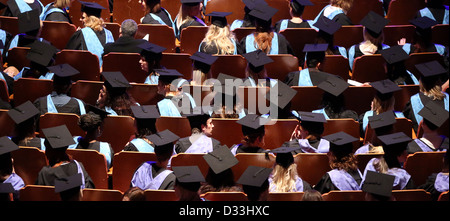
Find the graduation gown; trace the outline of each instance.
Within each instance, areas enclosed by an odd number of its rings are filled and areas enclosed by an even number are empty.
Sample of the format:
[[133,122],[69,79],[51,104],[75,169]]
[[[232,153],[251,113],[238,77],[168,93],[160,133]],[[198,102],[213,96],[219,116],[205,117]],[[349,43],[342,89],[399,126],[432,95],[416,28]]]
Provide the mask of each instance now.
[[417,132],[418,126],[421,121],[422,121],[423,117],[418,114],[421,109],[429,102],[433,102],[438,105],[444,108],[448,111],[449,109],[449,97],[447,93],[445,93],[446,97],[442,100],[441,101],[437,100],[433,100],[430,98],[424,95],[423,93],[419,92],[411,97],[410,101],[406,104],[404,109],[403,112],[404,116],[412,121],[413,125],[413,129]]
[[[338,9],[326,16],[329,19],[339,23],[343,26],[349,25],[353,25],[353,24],[350,18],[346,15],[342,9]],[[328,5],[324,7],[321,12],[317,15],[312,24],[315,24],[320,17],[324,16],[324,11],[328,9],[332,5]],[[313,28],[315,28],[314,26]]]
[[77,137],[74,137],[74,142],[75,140],[76,144],[69,146],[69,149],[82,149],[95,150],[100,153],[104,155],[107,163],[107,167],[110,168],[112,165],[113,155],[114,157],[114,151],[109,143],[105,142],[96,141],[88,144],[86,148],[81,145],[80,142],[81,142],[83,138],[79,136],[75,136]]
[[440,136],[442,137],[442,141],[439,147],[432,147],[430,146],[421,139],[425,139],[426,138],[421,138],[415,139],[409,143],[408,142],[407,150],[408,154],[412,154],[416,152],[426,152],[445,151],[449,146],[449,138],[444,136]]
[[[199,51],[207,54],[214,55],[225,55],[227,54],[222,54],[219,50],[215,42],[211,42],[213,43],[209,46],[207,46],[206,42],[201,42],[200,46],[199,47]],[[233,55],[237,54],[238,47],[236,43],[233,39],[231,39],[234,44],[234,48],[235,48]]]
[[[215,139],[210,137],[206,137],[205,140],[207,140],[206,138],[210,139],[211,140],[210,144],[212,144],[209,146],[205,146],[202,144],[208,144],[210,143],[204,142],[203,142],[197,139],[194,143],[196,143],[196,146],[193,146],[193,145],[190,139],[191,135],[190,137],[181,138],[175,143],[174,148],[176,154],[189,152],[190,153],[205,153],[210,152],[219,147],[220,147],[220,143],[219,141]],[[192,149],[189,148],[193,147]],[[211,151],[206,151],[209,150]]]
[[429,176],[425,183],[419,186],[418,185],[418,189],[424,189],[425,191],[430,193],[433,201],[437,201],[440,195],[444,192],[448,191],[449,189],[449,174],[440,172],[441,173],[434,173]]
[[275,25],[275,29],[278,33],[283,30],[289,28],[311,28],[310,24],[308,21],[304,20],[300,23],[295,23],[293,22],[289,19],[285,19],[278,21]]
[[49,95],[47,96],[41,97],[37,99],[34,103],[34,104],[41,114],[42,115],[49,112],[52,113],[73,113],[79,115],[85,114],[86,112],[84,102],[76,98],[70,97],[64,94],[57,95],[56,93],[52,93],[51,95],[50,93],[51,100],[53,103],[53,107],[52,105],[48,103],[48,99]]
[[44,13],[41,16],[41,20],[48,21],[55,21],[72,23],[72,22],[68,13],[64,10],[53,6],[54,3],[49,3],[51,4],[46,5],[44,9]]
[[[304,192],[313,189],[311,185],[307,182],[303,180],[299,177],[297,176],[295,183],[295,189],[291,191],[294,192]],[[269,182],[269,192],[276,192],[276,185],[275,185],[272,177],[270,176],[268,180]]]
[[[404,169],[403,168],[399,168],[393,167],[395,168],[389,168],[386,174],[390,175],[395,176],[394,182],[393,185],[393,190],[414,189],[417,187],[414,184],[410,174]],[[375,158],[372,158],[367,164],[365,168],[363,176],[363,180],[364,180],[368,170],[375,172],[377,172],[374,166],[374,161],[379,159]]]
[[[272,39],[272,46],[270,52],[267,54],[290,54],[294,56],[295,56],[292,48],[290,44],[284,36],[278,33],[274,32],[274,36]],[[256,46],[256,42],[254,41],[254,37],[253,33],[249,35],[248,35],[241,40],[238,47],[238,54],[242,54],[241,55],[257,50]]]
[[[365,54],[361,51],[360,46],[361,43],[354,45],[349,48],[347,53],[348,55],[349,65],[351,70],[352,70],[354,62],[355,59],[364,55]],[[373,54],[380,54],[381,50],[389,48],[389,46],[384,44],[382,44],[382,47],[377,49],[377,51]]]
[[0,72],[0,80],[1,80],[5,81],[8,92],[9,95],[13,94],[13,90],[14,78],[11,77],[7,74],[3,72]]
[[162,8],[161,7],[161,11],[157,13],[150,13],[146,14],[142,20],[141,24],[157,24],[166,25],[170,27],[174,28],[174,24],[173,22],[170,14],[166,9]]
[[166,170],[168,169],[158,167],[152,162],[148,161],[143,163],[135,172],[131,181],[131,187],[138,187],[143,190],[151,189],[152,190],[173,190],[175,182],[176,177],[171,170]]
[[153,143],[149,143],[145,140],[141,138],[135,138],[131,141],[124,147],[124,151],[130,151],[147,152],[151,153],[155,151],[154,150],[155,145]]
[[178,40],[180,39],[182,30],[185,28],[192,26],[206,26],[206,24],[200,19],[196,17],[193,17],[193,19],[184,23],[179,27],[177,27],[176,22],[178,18],[179,17],[177,17],[174,22],[175,30],[175,35]]
[[434,8],[426,7],[418,11],[416,15],[416,18],[423,17],[427,17],[435,21],[439,24],[449,24],[449,7],[445,5],[442,6],[444,7],[438,8]]
[[[36,9],[40,12],[38,13],[41,14],[43,10],[43,6],[41,2],[38,0],[36,0],[32,3],[26,3],[25,1],[21,0],[10,0],[7,2],[7,6],[4,12],[3,16],[14,17],[18,17],[18,15],[24,12]],[[22,6],[20,5],[24,5],[24,7]]]
[[184,92],[176,96],[167,96],[156,104],[159,110],[161,116],[175,116],[180,117],[181,115],[180,110],[178,110],[177,106],[182,108],[182,104],[184,99],[188,99],[189,101],[190,107],[188,107],[191,111],[196,106],[195,102],[190,94]]
[[27,140],[29,141],[22,140],[17,143],[18,146],[35,147],[41,150],[45,151],[46,150],[45,143],[44,145],[45,138],[34,137],[34,138]]
[[22,178],[17,174],[13,172],[13,173],[10,174],[8,178],[7,177],[4,181],[0,181],[0,183],[10,183],[14,189],[13,196],[14,201],[18,201],[19,199],[20,189],[26,186]]
[[68,163],[62,164],[58,167],[44,166],[39,173],[35,185],[55,186],[55,180],[59,178],[66,178],[79,173],[82,173],[84,181],[82,185],[82,189],[87,188],[96,188],[91,178],[85,169],[82,163],[75,160],[73,160]]
[[1,56],[3,56],[3,61],[6,61],[6,56],[7,48],[9,48],[10,41],[12,40],[13,36],[12,34],[4,30],[0,29],[0,42],[1,40],[4,46],[4,49],[0,49]]
[[321,139],[294,139],[291,141],[287,141],[281,146],[286,147],[300,147],[301,149],[296,150],[292,152],[293,154],[294,155],[300,153],[325,153],[329,152],[329,145],[330,147],[329,141],[319,138]]
[[[355,171],[350,171],[346,172],[342,170],[335,169],[326,173],[325,173],[319,181],[313,188],[318,191],[322,194],[335,190],[360,190],[360,186],[362,182],[362,176],[359,170]],[[334,172],[338,175],[333,175]]]
[[336,76],[325,72],[323,72],[317,69],[308,68],[300,71],[297,71],[289,73],[284,81],[284,83],[290,86],[316,86],[331,76]]
[[245,147],[241,144],[236,144],[238,145],[234,145],[230,148],[231,152],[235,155],[239,153],[264,153],[266,150],[260,147]]
[[103,53],[102,57],[112,52],[131,53],[139,53],[143,50],[138,46],[146,42],[146,40],[142,39],[136,39],[132,37],[124,36],[118,38],[115,42],[105,44]]

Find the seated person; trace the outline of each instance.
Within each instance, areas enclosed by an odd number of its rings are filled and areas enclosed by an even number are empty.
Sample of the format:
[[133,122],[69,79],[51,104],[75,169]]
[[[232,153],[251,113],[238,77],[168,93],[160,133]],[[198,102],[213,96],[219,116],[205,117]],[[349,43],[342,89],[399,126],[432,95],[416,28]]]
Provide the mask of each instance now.
[[443,160],[443,165],[442,170],[438,173],[434,173],[429,176],[425,184],[418,186],[419,189],[423,189],[431,194],[432,200],[438,200],[440,195],[444,192],[449,191],[449,160],[448,149],[447,149],[444,155]]
[[326,50],[325,51],[325,55],[340,55],[348,59],[347,50],[345,47],[339,46],[334,44],[334,34],[343,26],[338,22],[336,22],[325,17],[323,17],[316,22],[312,28],[318,29],[318,31],[316,39],[314,43],[317,44],[328,44],[328,46]]
[[426,0],[426,7],[422,9],[419,10],[416,15],[416,18],[421,17],[427,17],[431,19],[436,21],[439,24],[449,24],[449,7],[448,5],[444,5],[444,0]]
[[388,79],[392,81],[398,85],[411,85],[413,84],[418,85],[419,83],[418,79],[410,71],[406,69],[405,62],[409,57],[409,56],[402,47],[403,46],[397,45],[384,50],[380,52],[386,62],[387,74]]
[[244,83],[242,86],[250,86],[254,87],[261,86],[267,86],[274,87],[277,82],[277,80],[269,78],[267,75],[267,71],[265,65],[273,62],[273,60],[269,57],[262,51],[258,49],[258,50],[248,53],[243,55],[247,61],[247,65],[244,79],[242,79]]
[[55,21],[72,23],[68,10],[72,5],[73,0],[55,0],[55,1],[48,4],[44,7],[43,12],[39,18],[43,21]]
[[199,196],[198,192],[200,188],[201,184],[205,182],[205,179],[198,166],[177,166],[172,168],[176,177],[174,189],[178,199],[178,201],[206,201]]
[[250,16],[250,12],[257,6],[255,5],[262,4],[267,5],[267,3],[263,0],[245,0],[241,1],[245,4],[244,11],[244,16],[242,20],[240,19],[238,19],[234,20],[230,27],[231,32],[232,31],[237,28],[244,28],[255,27],[255,17],[251,15]]
[[290,0],[289,8],[289,12],[291,16],[291,19],[284,19],[279,21],[275,24],[275,28],[276,32],[279,32],[288,28],[311,28],[310,21],[302,20],[302,16],[305,6],[310,6],[314,4],[308,0]]
[[[6,184],[10,184],[12,188],[13,198],[14,201],[19,200],[19,193],[22,188],[26,186],[23,180],[19,175],[14,172],[13,163],[11,152],[19,149],[19,147],[7,137],[5,136],[0,138],[0,147],[1,145],[0,152],[0,185]],[[3,187],[1,193],[5,193]]]
[[263,126],[271,120],[267,118],[262,118],[261,116],[253,114],[249,114],[235,122],[242,125],[242,131],[243,137],[241,143],[234,145],[230,148],[232,153],[235,155],[239,153],[262,153],[266,150],[262,147],[264,146],[265,126]]
[[367,120],[370,127],[374,132],[369,134],[367,129],[364,133],[362,133],[365,139],[365,144],[356,150],[354,154],[363,154],[370,153],[383,154],[384,152],[382,146],[382,142],[377,137],[387,135],[394,133],[394,125],[396,121],[396,117],[393,111],[387,111],[373,116],[369,116]]
[[156,121],[160,116],[157,107],[154,105],[144,105],[142,106],[132,106],[131,109],[133,113],[133,117],[135,118],[135,123],[136,131],[133,139],[125,145],[124,150],[125,151],[151,152],[154,152],[154,144],[146,137],[157,133],[156,127],[155,125]]
[[30,67],[24,67],[15,77],[14,75],[14,80],[17,80],[23,77],[26,78],[34,78],[38,79],[53,80],[54,74],[48,67],[53,66],[55,57],[57,50],[56,48],[52,46],[45,43],[36,41],[30,47],[27,57],[30,61]]
[[178,40],[180,39],[182,30],[185,28],[192,26],[206,26],[206,24],[202,21],[200,16],[201,16],[201,7],[200,3],[204,1],[202,0],[181,0],[182,5],[181,6],[179,12],[176,17],[174,21],[175,27],[175,35]]
[[148,75],[144,82],[146,84],[158,84],[159,82],[159,75],[160,74],[156,73],[155,69],[164,69],[164,68],[160,63],[162,56],[163,51],[166,50],[165,48],[148,42],[146,42],[138,46],[141,48],[140,54],[141,58],[139,62],[141,69],[147,73],[148,73]]
[[321,12],[317,15],[314,21],[314,23],[322,17],[325,17],[336,22],[338,22],[342,25],[353,25],[352,21],[351,20],[347,15],[347,14],[352,7],[353,5],[353,0],[330,0],[330,4],[324,7]]
[[267,201],[269,193],[269,181],[272,170],[272,168],[268,168],[255,166],[248,166],[237,182],[237,183],[242,185],[242,191],[246,194],[249,201]]
[[175,25],[170,14],[165,8],[161,7],[161,0],[141,0],[142,5],[144,10],[145,10],[146,15],[140,20],[141,24],[151,24],[166,25],[173,28],[175,31]]
[[195,52],[190,58],[193,62],[193,68],[191,85],[206,85],[205,81],[208,79],[212,78],[211,73],[211,65],[219,58],[209,54],[201,52]]
[[176,177],[171,170],[167,169],[168,164],[173,152],[173,143],[180,138],[168,130],[166,130],[161,132],[151,135],[146,138],[155,144],[155,152],[157,160],[156,162],[152,161],[148,161],[143,163],[135,172],[131,181],[131,187],[138,187],[143,190],[173,190],[174,188]]
[[409,54],[413,53],[430,52],[436,52],[443,56],[448,57],[448,50],[445,46],[438,44],[434,43],[432,39],[432,27],[438,24],[437,22],[432,19],[428,17],[421,17],[410,21],[411,24],[415,26],[415,34],[412,43],[405,43],[402,48]]
[[44,138],[40,138],[36,136],[37,120],[39,118],[40,114],[39,110],[29,101],[28,101],[8,111],[8,114],[13,121],[15,122],[15,126],[13,134],[10,139],[17,145],[22,146],[33,147],[37,147],[37,148],[45,151]]
[[113,52],[126,53],[141,53],[142,48],[138,46],[148,42],[142,39],[135,39],[134,37],[137,31],[138,27],[137,23],[131,19],[125,19],[121,24],[119,31],[119,38],[115,42],[105,43],[103,53],[102,55],[103,57],[109,53]]
[[236,39],[234,35],[230,30],[230,28],[227,22],[226,16],[231,14],[231,12],[213,12],[205,16],[211,16],[211,23],[206,34],[199,47],[199,51],[207,54],[216,55],[233,55],[237,54],[237,48]]
[[9,0],[11,1],[7,1],[7,6],[4,12],[3,16],[14,17],[18,17],[19,14],[25,12],[33,10],[37,11],[39,15],[43,13],[43,9],[44,7],[42,3],[38,0]]

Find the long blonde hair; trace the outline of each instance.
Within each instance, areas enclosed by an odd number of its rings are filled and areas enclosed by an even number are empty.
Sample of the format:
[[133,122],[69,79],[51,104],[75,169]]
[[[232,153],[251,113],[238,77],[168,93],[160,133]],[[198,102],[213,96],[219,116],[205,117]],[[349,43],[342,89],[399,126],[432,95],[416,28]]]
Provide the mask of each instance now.
[[95,31],[102,31],[105,26],[104,21],[102,18],[99,18],[95,16],[88,16],[87,18],[86,16],[85,24],[84,22],[85,27],[89,27]]
[[[195,18],[191,17],[191,13],[193,13],[193,10],[197,8],[195,7],[201,7],[199,6],[190,6],[186,4],[182,4],[180,7],[180,9],[176,17],[176,27],[178,28],[182,27],[180,26],[186,22],[194,20],[194,19]],[[197,15],[192,15],[195,16]]]
[[206,48],[216,46],[218,50],[218,54],[228,55],[232,55],[237,50],[232,40],[230,39],[235,39],[235,38],[234,34],[230,31],[229,26],[226,26],[222,28],[216,25],[212,24],[211,24],[203,40],[206,44]]
[[269,187],[272,192],[292,192],[296,190],[296,180],[298,176],[297,169],[297,165],[294,163],[287,168],[284,168],[283,166],[276,164],[272,173],[272,178],[273,182],[271,182],[270,187]]
[[372,110],[376,112],[376,114],[380,114],[385,112],[389,110],[393,110],[395,103],[395,97],[393,96],[389,99],[384,101],[377,96],[375,96],[372,102]]
[[426,96],[432,99],[433,100],[442,100],[445,98],[445,94],[442,92],[442,88],[440,84],[438,83],[437,83],[433,85],[427,85],[427,83],[424,84],[423,80],[421,78],[419,81],[419,90]]

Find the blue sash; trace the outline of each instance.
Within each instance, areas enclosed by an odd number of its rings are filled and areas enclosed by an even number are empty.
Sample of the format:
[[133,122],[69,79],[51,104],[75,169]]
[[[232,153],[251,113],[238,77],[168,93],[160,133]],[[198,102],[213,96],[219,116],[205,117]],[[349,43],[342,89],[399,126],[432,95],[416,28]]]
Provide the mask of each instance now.
[[[363,131],[365,132],[366,129],[368,125],[369,121],[369,117],[373,116],[373,110],[369,110],[371,111],[368,111],[364,114],[363,119]],[[401,112],[399,112],[395,111],[396,118],[405,118],[404,114]]]
[[324,7],[316,17],[310,24],[311,28],[313,28],[317,31],[319,31],[319,29],[311,24],[315,24],[320,17],[322,16],[326,17],[331,20],[333,20],[335,16],[339,14],[344,13],[345,12],[341,9],[338,9],[334,11],[330,14],[328,16],[324,16],[324,11],[329,7],[331,7],[331,5],[328,5]]
[[308,69],[304,69],[299,72],[299,77],[298,84],[296,85],[301,86],[313,86],[313,84],[310,77],[309,69],[307,68]]
[[282,32],[280,31],[284,30],[288,28],[289,19],[283,19],[280,24],[280,28],[279,32]]
[[8,91],[8,85],[6,83],[6,79],[4,78],[3,74],[0,73],[0,80],[1,80],[5,81],[6,88]]
[[[168,16],[169,20],[170,18],[171,24],[172,29],[173,27],[174,34],[176,34],[176,29],[175,24],[172,19],[170,14],[166,9],[162,8],[160,9],[165,12]],[[167,25],[160,17],[153,13],[150,13],[150,15],[153,19],[157,21],[162,25]]]
[[234,20],[230,27],[231,32],[232,31],[237,28],[241,28],[243,24],[244,21],[242,20]]
[[147,76],[147,77],[144,82],[146,84],[158,84],[159,80],[159,76],[157,75],[151,75]]
[[338,49],[340,53],[343,57],[348,58],[347,51],[348,50],[344,47],[338,46]]
[[112,161],[111,156],[111,151],[109,143],[105,142],[100,142],[100,153],[104,155],[106,159],[107,163],[107,167],[110,168],[111,166]]
[[171,99],[165,98],[157,103],[158,108],[161,116],[168,116],[177,117],[181,117],[181,115],[179,111]]
[[[17,5],[20,12],[21,13],[27,12],[32,10],[32,9],[25,1],[21,0],[15,0],[15,2]],[[38,0],[34,0],[37,1],[39,3],[42,8],[44,8],[43,4]],[[41,16],[43,12],[44,11],[42,11]]]
[[441,192],[445,192],[449,190],[449,176],[448,174],[446,175],[441,172],[439,173],[438,173],[435,180],[434,187],[437,191]]
[[[422,17],[427,17],[435,21],[436,21],[435,17],[433,15],[429,9],[430,8],[424,8],[419,11],[419,12]],[[449,9],[446,7],[444,14],[443,23],[441,24],[449,24]]]
[[312,113],[322,113],[327,120],[329,120],[330,119],[328,115],[326,113],[325,108],[320,109],[314,110],[313,109]]
[[[411,176],[406,170],[399,168],[390,168],[386,174],[395,176],[394,182],[393,185],[393,189],[397,189],[401,190],[405,188]],[[374,165],[374,161],[378,161],[380,159],[376,158],[372,158],[368,163],[365,168],[363,175],[361,185],[364,183],[365,177],[368,171],[379,172],[375,169]]]
[[[19,36],[20,35],[22,34],[18,34],[18,35],[14,36],[10,43],[9,48],[7,49],[11,49],[15,47],[18,47]],[[38,40],[42,42],[43,40],[43,38],[38,38]],[[8,50],[6,53],[6,56],[8,56]]]
[[134,187],[138,187],[143,190],[148,190],[146,189],[154,190],[158,190],[165,179],[168,175],[172,173],[172,171],[170,170],[165,170],[153,178],[151,162],[147,162],[143,164],[142,164],[135,172],[131,181],[131,185]]
[[[345,171],[343,170],[334,169],[328,172],[327,172],[332,182],[338,189],[342,191],[349,190],[361,190],[360,186],[352,176]],[[360,172],[359,169],[358,172]]]
[[62,9],[54,7],[54,8],[49,9],[49,7],[53,5],[55,3],[49,3],[51,4],[47,4],[43,10],[43,12],[40,16],[40,20],[44,21],[47,17],[47,16],[51,14],[51,13],[58,12],[65,14],[65,13]]
[[82,182],[81,189],[84,189],[85,187],[85,177],[80,165],[76,160],[72,160],[76,163],[77,167],[78,172],[77,170],[77,172],[82,175]]
[[328,153],[330,144],[328,140],[322,139],[319,141],[319,145],[317,149],[311,146],[308,140],[309,139],[298,139],[298,143],[304,153]]
[[[423,119],[423,117],[417,113],[421,112],[420,111],[424,106],[420,98],[419,92],[411,97],[411,104],[413,111],[414,116],[416,120],[417,124],[421,124],[420,123]],[[444,106],[445,110],[449,111],[449,96],[447,93],[443,93],[445,94],[444,102]]]
[[420,84],[419,83],[418,79],[416,78],[414,74],[412,74],[408,69],[407,72],[410,77],[414,83],[416,85]]
[[[44,75],[41,75],[38,79],[48,80],[52,80],[53,79],[54,73],[51,73],[49,72]],[[25,70],[29,70],[31,68],[27,67],[24,67],[15,77],[14,75],[14,80],[17,80],[23,77],[23,73]]]
[[[255,40],[254,33],[247,35],[246,40],[246,53],[249,53],[257,50]],[[278,47],[278,34],[276,33],[274,33],[274,37],[272,38],[271,45],[272,45],[269,53],[268,54],[274,55],[279,54]]]
[[[54,104],[50,94],[47,97],[47,112],[50,113],[58,113],[58,112],[55,105]],[[83,102],[80,100],[76,98],[72,98],[74,99],[78,102],[80,113],[80,115],[86,114],[85,108]]]
[[111,107],[105,106],[105,111],[109,113],[111,117],[112,116],[118,116],[118,115]]
[[154,152],[154,148],[147,142],[145,140],[138,138],[136,138],[129,142],[131,143],[137,148],[139,152],[147,152],[152,153]]
[[[4,46],[6,43],[6,32],[4,30],[0,29],[0,39],[2,42]],[[2,56],[3,52],[3,49],[0,49],[0,53]]]
[[[102,56],[104,49],[104,48],[94,31],[90,28],[86,27],[81,29],[85,42],[86,42],[87,50],[96,55],[98,56],[100,68],[102,65]],[[114,39],[111,32],[105,28],[104,28],[106,36],[106,42],[104,43],[110,43],[114,42]]]

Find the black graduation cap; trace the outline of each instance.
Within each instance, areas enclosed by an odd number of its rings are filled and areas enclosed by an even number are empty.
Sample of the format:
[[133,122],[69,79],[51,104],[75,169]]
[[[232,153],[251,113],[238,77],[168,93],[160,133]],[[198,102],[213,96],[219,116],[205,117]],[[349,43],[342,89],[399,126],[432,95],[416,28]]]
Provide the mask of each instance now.
[[335,76],[331,76],[317,85],[317,86],[323,90],[337,97],[338,96],[346,90],[349,86],[349,85],[347,82],[340,78]]
[[261,187],[263,183],[267,180],[271,173],[273,169],[269,168],[254,166],[251,165],[247,167],[247,168],[241,176],[237,182],[238,183],[244,185],[250,186]]
[[[399,132],[395,133],[386,135],[378,136],[379,140],[381,140],[383,143],[384,144],[388,146],[403,143],[410,142],[411,140],[411,138],[404,133],[402,132]],[[405,147],[406,149],[406,146]]]
[[[217,79],[220,83],[219,87],[220,86],[222,86],[222,90],[221,93],[224,94],[232,96],[234,96],[236,92],[236,87],[241,86],[239,85],[235,85],[233,84],[235,80],[239,79],[238,78],[233,76],[221,73],[217,76]],[[218,86],[217,84],[216,86]],[[227,80],[228,79],[230,80]]]
[[51,45],[40,41],[35,41],[30,45],[30,49],[26,57],[28,59],[31,61],[46,67],[50,65],[53,61],[54,57],[57,53],[58,49]]
[[330,35],[332,35],[338,30],[342,27],[342,26],[343,25],[338,22],[331,20],[324,16],[321,16],[313,25],[319,29],[321,31],[326,33]]
[[360,24],[366,27],[369,31],[369,33],[375,37],[379,36],[383,30],[383,28],[391,21],[372,11],[371,11],[361,20]]
[[132,111],[133,115],[136,119],[155,119],[160,118],[160,114],[156,105],[143,105],[139,106],[132,106],[130,107]]
[[35,107],[31,101],[26,101],[26,102],[8,111],[8,114],[13,121],[17,124],[19,124],[31,118],[36,116],[36,115],[40,114],[40,111]]
[[87,112],[93,112],[93,113],[98,115],[103,119],[107,117],[110,113],[106,111],[102,110],[104,109],[97,108],[97,107],[90,104],[87,104],[86,108]]
[[302,122],[311,122],[322,123],[326,123],[327,121],[323,113],[315,113],[311,112],[297,111],[298,115],[298,120]]
[[74,188],[78,188],[83,184],[82,181],[82,174],[80,173],[78,173],[74,175],[68,177],[60,178],[55,179],[55,193],[60,193],[64,191],[70,190]]
[[172,143],[180,138],[180,137],[173,133],[169,130],[165,130],[157,133],[145,137],[157,146],[164,146],[168,144],[172,144]]
[[0,155],[6,154],[19,149],[19,147],[12,141],[6,136],[2,136],[4,137],[0,137]]
[[204,1],[202,0],[181,0],[182,5],[183,4],[196,3],[201,3]]
[[307,0],[291,0],[291,2],[295,3],[293,4],[298,4],[304,6],[310,6],[314,5],[311,1]]
[[22,13],[21,12],[18,16],[18,24],[19,32],[21,33],[25,33],[33,31],[40,29],[41,26],[39,16],[40,15],[38,10],[36,9],[33,10]]
[[203,157],[215,174],[218,174],[232,167],[238,163],[237,159],[230,150],[227,146],[221,146],[206,154]]
[[250,12],[249,14],[257,18],[265,21],[269,21],[278,11],[278,9],[271,7],[268,5],[261,4],[257,4]]
[[267,124],[270,120],[269,118],[264,118],[259,115],[253,114],[249,114],[235,122],[243,126],[248,127],[253,129],[257,129]]
[[167,49],[163,47],[146,41],[147,42],[145,42],[137,46],[142,49],[141,54],[141,55],[146,56],[157,56],[162,54],[162,53]]
[[262,50],[258,49],[258,50],[248,53],[244,54],[243,56],[245,57],[249,64],[250,69],[256,73],[257,73],[263,70],[265,65],[269,63],[273,62],[273,60],[265,54]]
[[105,86],[107,86],[109,90],[110,89],[114,89],[114,88],[118,89],[122,89],[131,87],[130,83],[129,82],[124,76],[121,72],[102,72],[102,74],[105,80]]
[[440,127],[449,117],[449,112],[442,107],[433,102],[429,102],[424,105],[424,107],[417,113],[421,116],[433,124],[437,127]]
[[206,125],[206,121],[210,118],[210,114],[209,114],[208,110],[211,110],[211,108],[207,106],[196,106],[192,111],[192,112],[188,114],[185,114],[182,116],[187,117],[191,127],[191,129],[196,128],[200,129],[201,131],[201,126],[202,124]]
[[385,111],[387,112],[380,113],[380,114],[368,117],[370,126],[373,129],[375,129],[391,125],[395,124],[396,120],[396,119],[395,115],[393,111]]
[[70,77],[80,73],[80,72],[69,64],[65,63],[66,64],[60,64],[53,66],[48,67],[49,71],[53,73],[57,76],[62,78],[66,77]]
[[[278,80],[276,86],[278,90],[277,99],[275,100],[270,100],[270,102],[274,104],[280,108],[285,108],[286,106],[292,99],[296,94],[298,92],[294,89],[293,89],[288,85]],[[275,87],[271,88],[271,93],[274,93],[275,89]],[[270,97],[268,93],[266,96],[266,100],[267,98],[269,101]]]
[[97,3],[93,2],[90,2],[78,1],[82,4],[81,11],[86,13],[89,16],[101,17],[101,14],[102,10],[106,9],[106,8],[102,6]]
[[385,49],[380,52],[380,53],[386,61],[387,63],[392,64],[403,61],[409,58],[409,55],[403,50],[402,46],[398,45]]
[[293,152],[302,148],[298,146],[299,147],[280,147],[272,150],[269,152],[277,154],[276,155],[276,163],[280,165],[285,168],[288,168],[293,162],[294,164]]
[[66,125],[61,125],[59,126],[42,129],[43,134],[44,134],[46,139],[50,145],[54,149],[67,147],[70,145],[75,144],[75,143],[71,134]]
[[227,16],[233,13],[231,12],[219,12],[215,11],[205,15],[211,17],[211,24],[213,24],[217,26],[222,28],[228,25],[228,23],[226,17]]
[[376,91],[379,98],[384,101],[390,99],[395,91],[398,91],[402,89],[397,84],[392,81],[388,79],[369,83]]
[[205,182],[205,179],[198,166],[175,166],[171,168],[176,177],[179,182],[184,183],[186,183]]
[[303,52],[325,52],[327,50],[328,46],[328,44],[305,44],[303,50]]
[[194,66],[195,68],[200,70],[204,73],[209,73],[211,66],[218,58],[218,57],[208,54],[201,52],[196,52],[190,57],[194,62]]
[[436,25],[438,24],[437,21],[434,20],[429,18],[430,17],[423,16],[425,17],[420,17],[410,20],[409,22],[417,28],[417,30],[424,30],[431,29],[431,27]]
[[168,84],[172,83],[172,81],[183,76],[181,73],[180,73],[175,69],[154,69],[154,70],[158,75],[159,73],[159,81],[161,81],[166,84]]
[[431,77],[442,74],[446,73],[446,72],[445,68],[437,61],[436,60],[432,61],[419,64],[416,64],[415,66],[420,73],[421,73],[423,77]]
[[327,140],[332,144],[338,146],[342,146],[347,144],[351,144],[351,143],[359,140],[359,138],[354,137],[342,131],[336,133],[328,135],[323,137],[323,139]]
[[395,176],[376,172],[368,170],[363,184],[362,187],[362,191],[384,197],[390,198],[392,194],[392,190],[395,178]]
[[12,184],[10,183],[0,183],[0,193],[14,193],[15,191]]
[[256,5],[260,4],[265,5],[269,5],[263,0],[242,0],[245,5],[245,7],[249,9],[250,10],[254,9],[256,6]]

